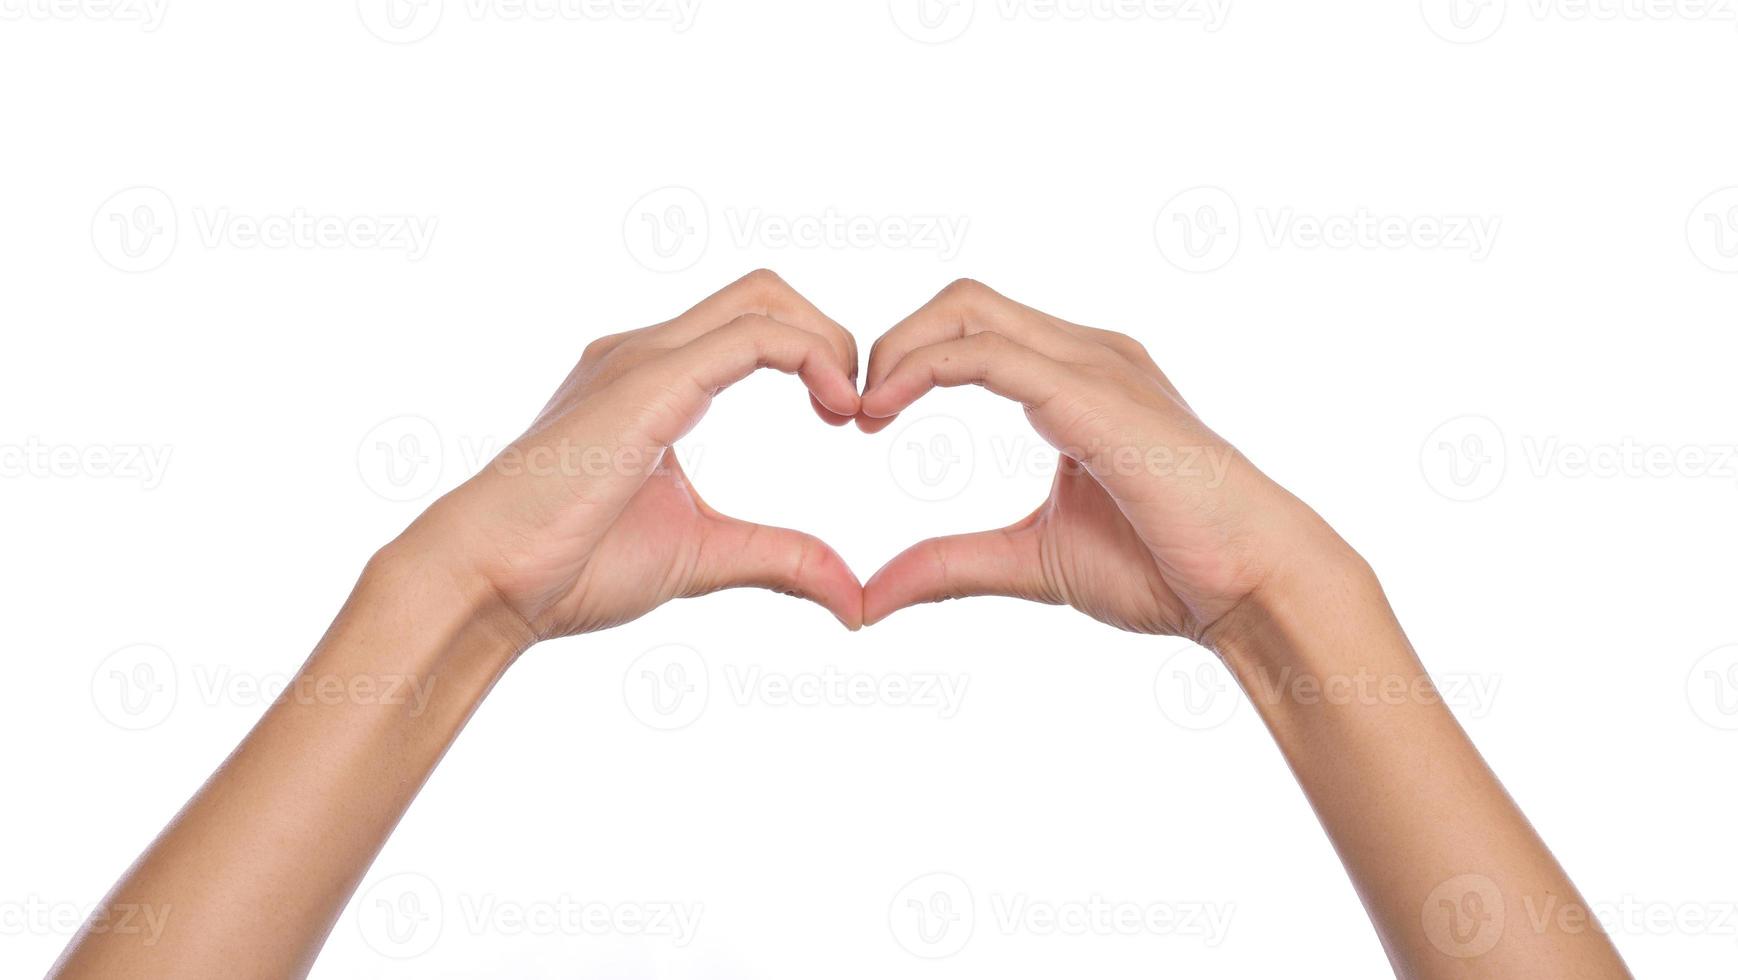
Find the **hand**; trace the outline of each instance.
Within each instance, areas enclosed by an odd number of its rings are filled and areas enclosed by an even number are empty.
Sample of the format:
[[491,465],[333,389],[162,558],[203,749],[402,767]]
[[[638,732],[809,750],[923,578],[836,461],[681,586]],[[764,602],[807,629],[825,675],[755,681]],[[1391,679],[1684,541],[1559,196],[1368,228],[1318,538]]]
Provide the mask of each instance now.
[[1349,549],[1308,508],[1264,475],[1198,419],[1141,345],[1121,334],[1068,323],[1012,301],[980,284],[962,279],[889,331],[872,347],[858,425],[876,432],[931,388],[978,384],[1021,403],[1037,432],[1062,454],[1049,498],[1025,520],[999,530],[926,540],[902,552],[872,577],[864,589],[864,621],[871,624],[911,604],[972,595],[1003,595],[1072,606],[1106,623],[1135,632],[1174,634],[1202,640],[1226,614],[1263,587],[1299,555]]
[[718,514],[697,495],[668,448],[699,421],[718,392],[763,366],[798,375],[810,392],[812,406],[829,424],[844,425],[858,410],[856,345],[850,335],[771,272],[747,275],[669,322],[601,339],[592,344],[530,428],[482,472],[435,504],[401,539],[419,561],[433,555],[496,596],[527,626],[532,640],[592,631],[633,620],[666,601],[744,585],[772,589],[814,600],[854,630],[861,625],[861,586],[835,551],[810,535],[740,521]]

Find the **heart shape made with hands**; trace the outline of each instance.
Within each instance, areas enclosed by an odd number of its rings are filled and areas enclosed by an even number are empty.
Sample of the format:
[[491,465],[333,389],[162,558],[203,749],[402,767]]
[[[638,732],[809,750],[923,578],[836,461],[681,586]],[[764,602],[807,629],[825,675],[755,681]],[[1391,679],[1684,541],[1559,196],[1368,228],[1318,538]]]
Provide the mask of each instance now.
[[[879,433],[932,388],[977,385],[1022,405],[1037,434],[1059,452],[1051,494],[1025,518],[1005,528],[922,540],[897,555],[862,584],[835,550],[808,534],[724,517],[699,498],[672,452],[657,487],[646,486],[618,521],[628,545],[609,550],[599,565],[622,572],[646,554],[682,554],[688,570],[667,595],[693,595],[741,586],[768,588],[814,600],[854,630],[913,604],[974,595],[1000,595],[1074,607],[1112,625],[1139,632],[1194,634],[1243,594],[1253,566],[1227,549],[1226,512],[1203,492],[1218,492],[1236,458],[1235,451],[1199,422],[1141,346],[1123,335],[1062,321],[1014,302],[973,281],[956,282],[874,341],[859,387],[856,339],[771,273],[754,273],[708,298],[677,319],[595,344],[574,374],[578,379],[639,377],[633,369],[653,361],[661,401],[634,404],[655,444],[672,445],[698,422],[717,393],[761,367],[799,375],[816,413],[829,424]],[[1193,474],[1176,467],[1153,480],[1152,453],[1193,447]],[[634,615],[635,600],[617,593],[617,605]],[[1136,450],[1133,468],[1121,469],[1122,450]],[[616,584],[599,574],[605,592]]]

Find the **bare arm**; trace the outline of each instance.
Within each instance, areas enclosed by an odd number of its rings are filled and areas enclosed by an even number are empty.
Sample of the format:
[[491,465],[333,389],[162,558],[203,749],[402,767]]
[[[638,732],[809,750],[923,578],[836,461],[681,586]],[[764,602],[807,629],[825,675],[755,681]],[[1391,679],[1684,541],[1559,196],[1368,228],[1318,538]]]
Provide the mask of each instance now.
[[[813,599],[853,629],[860,624],[861,586],[836,554],[811,536],[725,518],[700,500],[666,449],[701,418],[714,394],[761,366],[800,375],[822,419],[840,425],[856,413],[855,348],[848,334],[769,273],[743,279],[671,321],[596,342],[529,430],[483,472],[438,502],[372,562],[327,634],[278,702],[115,887],[52,972],[59,978],[283,977],[304,975],[372,860],[467,719],[518,654],[539,639],[599,630],[635,618],[671,598],[744,585],[772,588]],[[107,927],[138,910],[148,911],[160,932]]]
[[284,695],[114,888],[103,907],[117,917],[130,909],[148,909],[164,929],[152,938],[104,928],[95,918],[67,949],[54,975],[68,977],[298,976],[306,973],[350,895],[436,764],[498,677],[530,641],[522,626],[492,610],[487,596],[465,593],[440,572],[389,549],[371,563],[344,609]]
[[1627,977],[1629,973],[1568,877],[1482,758],[1434,688],[1367,567],[1343,556],[1286,583],[1276,582],[1217,626],[1210,640],[1260,711],[1352,878],[1398,977]]
[[[864,618],[871,623],[913,603],[970,595],[1006,595],[1072,606],[1124,630],[1191,637],[1219,653],[1256,704],[1340,854],[1394,966],[1402,977],[1626,977],[1628,973],[1563,872],[1433,690],[1368,567],[1316,514],[1274,483],[1199,420],[1144,349],[1126,336],[1063,321],[1009,300],[975,282],[957,282],[879,339],[870,355],[860,425],[879,430],[931,387],[975,384],[1022,403],[1032,424],[1062,455],[1050,496],[1029,517],[1007,528],[925,541],[896,556],[865,585]],[[1580,909],[1537,928],[1521,908],[1528,897],[1539,907]]]

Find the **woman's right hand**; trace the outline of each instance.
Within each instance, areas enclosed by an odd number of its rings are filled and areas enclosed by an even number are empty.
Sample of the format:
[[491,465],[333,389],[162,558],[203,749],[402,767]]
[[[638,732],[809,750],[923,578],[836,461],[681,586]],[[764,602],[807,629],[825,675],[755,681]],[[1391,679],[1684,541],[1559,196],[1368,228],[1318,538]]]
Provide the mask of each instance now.
[[908,605],[971,595],[1006,595],[1071,606],[1112,625],[1138,632],[1183,635],[1203,642],[1238,604],[1279,582],[1301,561],[1329,560],[1349,568],[1362,564],[1317,515],[1267,477],[1199,419],[1141,345],[1124,335],[1069,323],[1015,302],[976,282],[962,279],[887,332],[871,350],[859,424],[868,431],[880,430],[931,388],[976,384],[1021,403],[1037,432],[1062,454],[1049,498],[1026,519],[1003,529],[922,541],[892,559],[865,585],[864,618],[871,624]]

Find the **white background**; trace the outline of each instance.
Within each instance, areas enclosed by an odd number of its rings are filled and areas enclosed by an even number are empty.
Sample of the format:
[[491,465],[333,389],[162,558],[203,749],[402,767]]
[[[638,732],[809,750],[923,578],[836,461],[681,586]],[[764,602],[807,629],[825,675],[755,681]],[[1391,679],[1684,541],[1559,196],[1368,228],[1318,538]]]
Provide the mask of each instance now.
[[[248,728],[323,630],[368,555],[525,425],[591,338],[666,318],[751,267],[772,266],[867,342],[954,277],[970,275],[1056,314],[1143,341],[1207,420],[1332,521],[1376,566],[1428,665],[1460,688],[1460,717],[1644,976],[1730,977],[1738,958],[1733,762],[1738,736],[1735,332],[1738,142],[1729,104],[1738,32],[1731,2],[1642,4],[1366,2],[1051,8],[1038,0],[887,2],[524,8],[495,0],[432,0],[394,22],[383,4],[0,0],[0,331],[0,595],[8,628],[0,853],[0,973],[40,974],[89,908]],[[533,650],[484,705],[381,855],[314,970],[323,977],[925,977],[1386,975],[1385,960],[1328,843],[1253,712],[1189,644],[1119,633],[1067,610],[986,598],[914,610],[852,636],[819,609],[766,593],[737,592],[670,605],[629,626]],[[698,487],[720,510],[818,532],[864,577],[912,540],[1022,517],[1043,495],[1049,471],[1018,410],[971,389],[933,394],[900,426],[873,437],[816,422],[794,380],[773,373],[733,389],[682,448]],[[775,685],[833,674],[965,687],[960,703],[780,704]],[[1134,935],[1060,934],[1029,913],[1097,899],[1161,917]],[[591,902],[622,920],[672,906],[703,908],[693,935],[643,935],[552,914]],[[926,946],[909,906],[941,891],[960,918]],[[1319,240],[1362,215],[1403,220],[1395,234]],[[305,216],[338,220],[330,234],[258,242]],[[652,701],[649,677],[682,679],[688,701]],[[836,217],[857,219],[855,234],[791,239]],[[1472,248],[1461,226],[1497,232]]]

